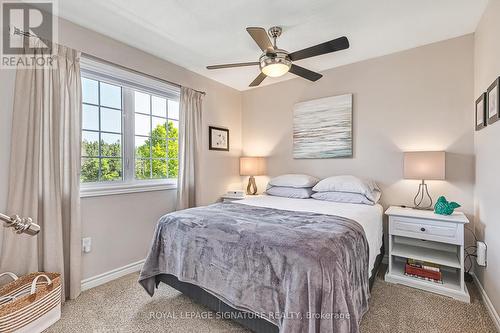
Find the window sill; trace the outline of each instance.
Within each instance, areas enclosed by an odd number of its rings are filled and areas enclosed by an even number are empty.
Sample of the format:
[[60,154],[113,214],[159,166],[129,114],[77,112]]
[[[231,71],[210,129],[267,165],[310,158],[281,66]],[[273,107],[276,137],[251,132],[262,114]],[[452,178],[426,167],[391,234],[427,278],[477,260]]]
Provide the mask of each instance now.
[[168,190],[177,190],[177,182],[155,182],[153,183],[123,184],[104,184],[87,186],[82,184],[80,191],[80,198],[92,197],[105,196],[125,194],[133,193],[146,192]]

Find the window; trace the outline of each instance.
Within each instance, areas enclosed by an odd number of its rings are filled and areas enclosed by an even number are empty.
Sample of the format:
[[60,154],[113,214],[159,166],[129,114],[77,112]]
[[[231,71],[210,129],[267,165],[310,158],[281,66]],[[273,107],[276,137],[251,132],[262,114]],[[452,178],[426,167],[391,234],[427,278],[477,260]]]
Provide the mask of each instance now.
[[177,178],[178,170],[178,102],[138,91],[134,91],[135,109],[135,178],[140,179]]
[[156,80],[84,58],[82,62],[82,136],[81,179],[83,196],[170,188],[175,186],[178,173],[178,135],[179,113],[179,89],[175,87]]

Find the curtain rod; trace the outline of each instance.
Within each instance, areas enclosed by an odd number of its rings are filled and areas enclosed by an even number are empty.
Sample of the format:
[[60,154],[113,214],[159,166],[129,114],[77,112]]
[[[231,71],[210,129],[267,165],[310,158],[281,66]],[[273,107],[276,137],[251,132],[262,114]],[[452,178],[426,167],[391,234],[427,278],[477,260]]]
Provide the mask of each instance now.
[[38,224],[33,223],[33,220],[29,217],[21,217],[17,215],[10,216],[0,213],[0,219],[6,223],[6,227],[13,227],[17,234],[25,233],[29,235],[33,236],[39,233],[41,228]]
[[[126,66],[120,65],[99,57],[83,52],[82,51],[82,55],[87,58],[88,58],[114,66],[115,66],[128,71],[157,80],[161,81],[168,84],[173,85],[179,88],[183,86],[179,84],[171,81],[166,80],[162,78],[139,71]],[[199,93],[206,95],[206,92],[193,89],[194,90]]]
[[[89,58],[102,62],[112,65],[137,74],[149,77],[153,79],[161,81],[168,84],[173,85],[180,88],[183,85],[170,81],[166,80],[162,78],[141,72],[131,68],[118,64],[112,62],[102,58],[83,52],[82,53],[83,56]],[[16,27],[15,26],[13,34],[22,36],[27,37],[39,38],[39,37],[26,31],[24,31]],[[206,92],[193,89],[197,92],[203,94],[201,95],[206,95]],[[9,30],[11,29],[9,26]]]

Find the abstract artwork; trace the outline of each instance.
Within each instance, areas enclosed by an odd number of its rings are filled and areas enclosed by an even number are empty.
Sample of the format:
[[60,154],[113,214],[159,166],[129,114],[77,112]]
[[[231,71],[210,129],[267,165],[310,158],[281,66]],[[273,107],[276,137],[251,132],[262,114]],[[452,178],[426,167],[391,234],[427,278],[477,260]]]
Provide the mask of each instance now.
[[352,157],[353,153],[352,124],[352,94],[341,95],[313,100],[299,103],[294,106],[293,147],[293,152],[294,158],[299,159],[333,158],[344,157]]

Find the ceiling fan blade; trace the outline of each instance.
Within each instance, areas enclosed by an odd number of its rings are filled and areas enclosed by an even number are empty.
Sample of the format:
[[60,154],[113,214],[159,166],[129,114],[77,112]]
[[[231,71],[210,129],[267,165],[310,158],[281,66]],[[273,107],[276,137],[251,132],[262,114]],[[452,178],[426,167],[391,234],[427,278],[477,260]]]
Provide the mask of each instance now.
[[247,31],[261,49],[263,51],[270,49],[274,50],[273,45],[270,40],[267,32],[264,28],[258,27],[247,27],[246,29]]
[[349,48],[349,43],[348,38],[344,36],[330,41],[307,48],[294,52],[290,53],[289,56],[292,61],[295,61],[316,56],[333,52]]
[[251,87],[258,86],[266,77],[267,76],[263,73],[260,73],[249,86]]
[[207,66],[206,68],[210,70],[215,69],[231,68],[236,67],[250,66],[259,65],[259,62],[246,62],[244,63],[239,63],[227,64],[215,65]]
[[292,64],[290,69],[289,72],[309,80],[311,81],[315,81],[319,80],[322,76],[323,75],[309,70],[305,68]]

